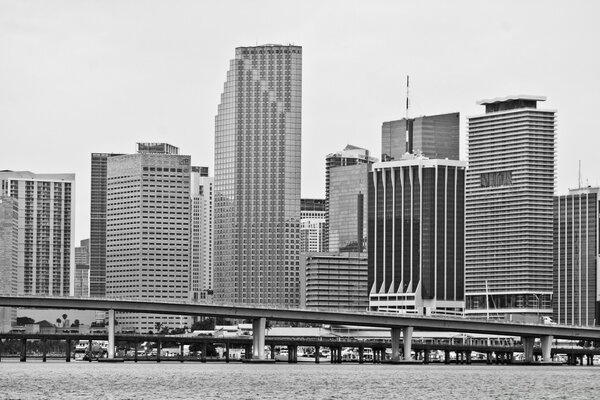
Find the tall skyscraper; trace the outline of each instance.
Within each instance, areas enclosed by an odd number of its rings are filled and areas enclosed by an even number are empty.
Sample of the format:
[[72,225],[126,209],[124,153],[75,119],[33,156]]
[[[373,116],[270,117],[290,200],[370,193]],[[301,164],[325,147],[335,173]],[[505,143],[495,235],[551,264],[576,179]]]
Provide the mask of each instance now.
[[464,229],[465,173],[466,163],[458,160],[433,160],[407,155],[405,159],[374,164],[369,183],[369,238],[368,243],[370,310],[395,311],[421,314],[440,313],[450,314],[461,313],[464,309]]
[[595,187],[570,190],[568,195],[554,197],[554,263],[553,286],[553,320],[561,324],[590,326],[600,324],[600,296],[598,274],[600,255],[599,237],[600,221],[600,188]]
[[74,291],[74,296],[79,297],[90,297],[89,288],[89,245],[90,239],[80,241],[80,246],[75,247],[75,268]]
[[416,153],[421,154],[431,159],[450,159],[459,160],[459,113],[448,113],[439,115],[418,117],[406,120],[405,118],[395,121],[384,122],[382,126],[382,161],[399,160],[406,153],[412,154]]
[[191,276],[190,287],[190,298],[195,301],[206,301],[212,297],[213,267],[213,189],[214,178],[208,176],[208,167],[201,167],[193,166],[191,176],[191,256],[190,260],[191,264],[190,272]]
[[104,153],[91,153],[91,186],[90,211],[90,296],[95,297],[104,297],[106,294],[106,193],[107,189],[106,185],[107,179],[106,173],[107,159],[122,154]]
[[1,171],[0,176],[0,197],[12,197],[17,205],[13,214],[17,222],[16,261],[17,294],[64,296],[73,295],[74,265],[74,247],[73,243],[74,229],[74,192],[75,174],[39,174],[24,172]]
[[[6,196],[2,194],[0,198],[0,294],[5,295],[17,295],[17,263],[18,217],[17,200],[10,196]],[[17,313],[17,309],[13,307],[0,307],[0,332],[8,332],[12,329],[12,325],[16,324]]]
[[293,45],[265,45],[253,47],[238,47],[231,62],[216,118],[215,137],[215,223],[214,288],[215,299],[220,301],[295,306],[299,304],[300,200],[302,47]]
[[344,150],[326,155],[326,210],[325,239],[324,250],[332,252],[359,252],[366,251],[365,247],[367,235],[367,209],[366,205],[367,179],[371,166],[377,159],[370,156],[368,150],[347,144]]
[[[190,156],[178,154],[178,148],[166,144],[138,143],[138,153],[107,158],[107,185],[106,252],[107,256],[106,287],[106,297],[118,297],[148,299],[189,300],[190,256]],[[131,313],[118,313],[117,318],[123,329],[145,333],[156,330],[159,324],[175,327],[186,325],[188,321],[177,316],[166,316]]]
[[480,101],[486,108],[486,114],[470,117],[468,123],[468,145],[469,167],[467,176],[466,227],[466,298],[468,316],[499,317],[511,313],[537,315],[551,312],[552,283],[553,225],[553,198],[555,185],[556,163],[555,110],[537,109],[537,103],[546,97],[520,95]]
[[301,222],[300,231],[301,236],[300,245],[300,252],[322,252],[324,243],[324,227],[326,219],[325,203],[325,199],[301,199],[300,222]]

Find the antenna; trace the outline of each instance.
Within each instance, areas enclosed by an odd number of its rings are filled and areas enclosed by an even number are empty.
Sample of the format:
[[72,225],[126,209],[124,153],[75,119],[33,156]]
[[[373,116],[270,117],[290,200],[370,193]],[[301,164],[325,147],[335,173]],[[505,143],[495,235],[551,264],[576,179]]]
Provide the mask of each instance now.
[[406,132],[405,137],[405,144],[406,152],[411,152],[410,146],[409,131],[409,109],[410,105],[409,98],[409,75],[407,75],[406,84],[406,98],[405,119]]
[[578,188],[581,189],[581,160],[579,160],[578,177]]

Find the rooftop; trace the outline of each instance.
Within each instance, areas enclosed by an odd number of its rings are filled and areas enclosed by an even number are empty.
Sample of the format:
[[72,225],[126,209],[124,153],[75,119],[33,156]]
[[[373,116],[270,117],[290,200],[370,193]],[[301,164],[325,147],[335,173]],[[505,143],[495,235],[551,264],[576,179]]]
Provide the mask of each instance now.
[[522,95],[509,95],[509,96],[493,98],[491,99],[486,99],[478,101],[477,102],[478,105],[484,105],[498,103],[513,101],[519,100],[536,101],[546,101],[546,96]]

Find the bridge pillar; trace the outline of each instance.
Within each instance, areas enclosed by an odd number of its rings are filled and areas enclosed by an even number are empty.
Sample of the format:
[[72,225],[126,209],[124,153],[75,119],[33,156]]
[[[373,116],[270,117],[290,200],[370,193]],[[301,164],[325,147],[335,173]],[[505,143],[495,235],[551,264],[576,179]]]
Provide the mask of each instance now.
[[492,356],[491,352],[487,352],[486,355],[486,364],[490,365],[491,363],[492,365]]
[[467,351],[466,354],[466,362],[469,366],[471,364],[472,358],[472,353],[471,351]]
[[71,339],[67,339],[66,342],[66,362],[70,362],[71,356]]
[[270,347],[270,357],[271,359],[275,359],[275,347],[277,347],[273,344],[271,344]]
[[552,362],[552,359],[551,352],[553,336],[551,335],[546,335],[541,337],[542,352],[543,362],[546,363]]
[[27,340],[28,339],[21,339],[21,348],[20,361],[22,362],[26,362],[27,341]]
[[46,362],[47,358],[47,340],[48,339],[44,338],[42,340],[42,349],[43,351],[42,362]]
[[[138,361],[138,346],[139,344],[136,340],[134,343],[134,362],[137,363]],[[90,356],[90,360],[91,362],[91,358]]]
[[179,359],[182,364],[184,360],[184,344],[182,341],[180,344],[180,350]]
[[337,355],[338,359],[338,363],[341,364],[342,362],[342,349],[344,349],[340,346],[338,349]]
[[315,362],[316,364],[320,363],[320,346],[315,346]]
[[252,359],[264,359],[265,357],[264,351],[265,343],[265,336],[266,318],[262,317],[253,319],[252,323],[253,327],[253,350]]
[[412,359],[411,355],[412,345],[412,337],[414,328],[412,327],[404,327],[403,330],[404,352],[404,360],[410,360]]
[[425,349],[423,355],[423,363],[425,364],[429,364],[430,362],[430,351],[429,349]]
[[534,342],[535,338],[533,337],[522,337],[521,339],[523,346],[523,358],[525,363],[532,363],[533,361],[533,356]]
[[401,329],[399,328],[391,328],[391,346],[392,354],[391,358],[392,362],[396,362],[400,361],[400,341]]
[[226,363],[229,363],[230,361],[230,348],[228,340],[226,343],[225,355],[225,359]]
[[359,364],[363,364],[364,362],[364,347],[360,346],[358,351],[359,355]]
[[92,339],[89,339],[88,342],[88,348],[87,352],[88,356],[88,362],[90,362],[92,361],[93,347],[93,343]]
[[157,348],[156,361],[160,363],[161,361],[161,342],[159,341],[157,341]]
[[450,362],[450,352],[449,350],[445,350],[444,352],[445,356],[444,360],[444,364],[449,364]]
[[593,354],[591,354],[587,357],[589,357],[589,365],[592,366],[594,365],[594,358]]
[[108,311],[108,359],[114,359],[115,339],[115,312],[113,308]]
[[202,351],[201,358],[201,362],[206,362],[207,348],[207,343],[204,341],[203,340],[201,351]]

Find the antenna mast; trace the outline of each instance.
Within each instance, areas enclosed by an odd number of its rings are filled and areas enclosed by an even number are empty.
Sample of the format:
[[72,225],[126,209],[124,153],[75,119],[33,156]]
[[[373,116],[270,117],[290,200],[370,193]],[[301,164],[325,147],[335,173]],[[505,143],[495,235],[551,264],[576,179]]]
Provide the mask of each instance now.
[[581,189],[581,160],[579,160],[578,177],[578,188]]
[[407,75],[406,84],[406,95],[405,116],[405,124],[406,128],[405,137],[405,144],[406,152],[410,153],[411,151],[410,147],[409,130],[409,108],[410,104],[409,99],[409,75]]

